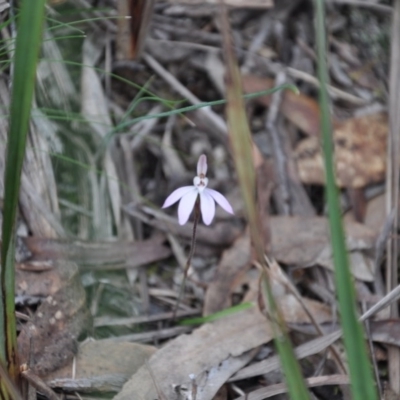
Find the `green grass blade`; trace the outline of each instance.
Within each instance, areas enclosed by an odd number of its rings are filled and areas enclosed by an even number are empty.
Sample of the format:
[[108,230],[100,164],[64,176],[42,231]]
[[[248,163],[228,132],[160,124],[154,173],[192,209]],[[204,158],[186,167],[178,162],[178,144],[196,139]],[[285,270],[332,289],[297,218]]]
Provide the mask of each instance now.
[[242,303],[203,317],[199,317],[189,318],[182,320],[178,325],[197,325],[214,321],[244,310],[255,306],[251,303],[246,301],[246,303]]
[[334,151],[332,141],[332,130],[328,96],[326,86],[328,78],[326,59],[326,41],[324,21],[324,0],[315,0],[316,14],[316,38],[318,54],[318,74],[320,82],[320,94],[321,118],[326,175],[326,194],[328,207],[331,238],[335,268],[335,281],[339,304],[339,308],[344,338],[344,342],[348,360],[353,398],[357,400],[370,400],[377,399],[377,394],[370,362],[368,356],[361,323],[357,320],[355,293],[350,271],[339,202],[339,194],[335,181],[333,157]]
[[264,252],[263,230],[257,210],[255,198],[256,190],[256,176],[253,163],[251,135],[244,106],[241,85],[241,78],[235,55],[233,51],[233,46],[230,34],[230,29],[226,9],[221,5],[222,17],[223,44],[227,69],[226,75],[227,93],[227,106],[226,111],[231,142],[232,151],[249,225],[252,242],[256,251],[258,260],[264,268],[263,279],[263,289],[264,301],[268,304],[269,320],[273,329],[275,345],[279,354],[289,393],[292,399],[301,400],[309,400],[309,394],[287,333],[284,321],[274,299],[266,271],[267,267]]
[[45,0],[22,0],[18,23],[18,31],[16,40],[14,70],[10,109],[10,121],[7,148],[6,153],[4,207],[3,215],[1,261],[0,309],[0,357],[7,367],[11,378],[15,381],[18,376],[19,366],[17,362],[15,307],[14,300],[15,282],[14,259],[14,247],[15,223],[18,204],[21,171],[24,157],[26,140],[28,130],[35,79],[36,68],[42,36],[42,30],[44,18]]

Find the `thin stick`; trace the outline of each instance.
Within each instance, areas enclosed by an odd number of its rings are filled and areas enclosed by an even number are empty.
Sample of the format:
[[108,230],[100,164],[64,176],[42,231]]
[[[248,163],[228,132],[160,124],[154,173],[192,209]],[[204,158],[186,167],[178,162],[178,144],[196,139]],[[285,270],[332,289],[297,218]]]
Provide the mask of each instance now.
[[200,215],[200,202],[198,197],[195,204],[194,209],[194,214],[193,231],[192,235],[190,251],[185,266],[183,280],[181,284],[179,293],[175,307],[173,311],[172,320],[175,320],[178,308],[182,298],[184,290],[188,272],[191,264],[191,261],[195,251],[196,241],[196,235],[197,227]]

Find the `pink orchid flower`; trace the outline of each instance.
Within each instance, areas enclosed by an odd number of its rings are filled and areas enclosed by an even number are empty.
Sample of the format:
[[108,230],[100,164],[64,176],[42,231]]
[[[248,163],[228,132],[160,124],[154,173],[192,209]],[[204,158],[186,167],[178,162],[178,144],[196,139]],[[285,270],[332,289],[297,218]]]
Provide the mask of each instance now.
[[178,188],[169,195],[161,208],[167,208],[180,200],[178,208],[178,216],[179,224],[183,225],[187,222],[196,202],[198,196],[200,196],[200,208],[204,224],[210,225],[215,215],[215,201],[226,211],[231,214],[233,214],[233,210],[227,199],[220,193],[212,189],[207,188],[208,178],[206,178],[207,166],[207,160],[204,154],[199,157],[197,168],[197,175],[193,181],[193,186],[186,186]]

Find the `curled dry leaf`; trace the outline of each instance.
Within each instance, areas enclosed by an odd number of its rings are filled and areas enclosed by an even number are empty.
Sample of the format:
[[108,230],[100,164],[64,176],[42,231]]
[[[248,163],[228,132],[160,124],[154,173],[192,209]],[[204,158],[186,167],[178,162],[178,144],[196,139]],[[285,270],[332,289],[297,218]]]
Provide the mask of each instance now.
[[[363,223],[368,227],[380,233],[387,219],[386,206],[386,198],[385,193],[381,194],[368,200],[366,205],[365,215]],[[354,221],[354,215],[351,210],[346,212],[344,216],[345,220]]]
[[300,324],[312,322],[308,314],[312,315],[316,323],[320,323],[327,322],[332,320],[331,308],[325,304],[320,302],[302,297],[283,271],[276,261],[270,262],[268,271],[273,293],[282,312],[284,318],[287,323]]
[[[360,188],[372,183],[381,182],[385,178],[386,155],[386,144],[388,129],[387,116],[381,113],[350,119],[337,125],[334,131],[335,161],[338,187],[345,187]],[[310,137],[300,142],[295,151],[300,179],[306,184],[324,184],[325,178],[323,158],[320,139],[316,137]]]

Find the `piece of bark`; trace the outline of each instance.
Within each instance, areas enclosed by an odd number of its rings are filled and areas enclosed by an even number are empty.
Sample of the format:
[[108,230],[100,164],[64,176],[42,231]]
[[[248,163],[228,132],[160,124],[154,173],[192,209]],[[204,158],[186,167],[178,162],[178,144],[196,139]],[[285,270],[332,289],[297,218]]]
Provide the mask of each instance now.
[[55,268],[60,275],[62,286],[52,295],[47,297],[38,308],[32,319],[24,325],[18,337],[18,345],[20,361],[28,364],[35,374],[42,376],[64,365],[76,354],[78,337],[90,327],[91,318],[86,307],[86,299],[76,264],[63,261],[55,262]]

